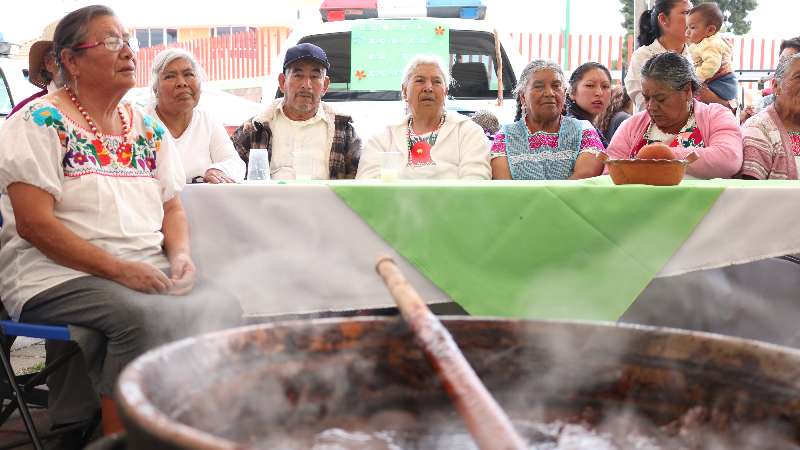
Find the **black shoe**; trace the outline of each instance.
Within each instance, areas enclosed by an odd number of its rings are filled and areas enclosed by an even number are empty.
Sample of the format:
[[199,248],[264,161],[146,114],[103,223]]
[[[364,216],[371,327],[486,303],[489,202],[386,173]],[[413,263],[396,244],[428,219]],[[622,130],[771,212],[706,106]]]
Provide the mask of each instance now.
[[55,450],[83,450],[89,442],[97,437],[101,434],[99,425],[100,421],[99,413],[94,417],[87,421],[83,422],[54,425],[51,429],[51,433],[57,433],[45,442],[45,448]]

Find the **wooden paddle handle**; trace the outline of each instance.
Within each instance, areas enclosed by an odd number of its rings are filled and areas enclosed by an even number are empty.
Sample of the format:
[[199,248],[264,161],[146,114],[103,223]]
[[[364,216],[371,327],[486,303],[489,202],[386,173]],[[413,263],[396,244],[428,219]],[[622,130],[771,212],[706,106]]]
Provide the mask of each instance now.
[[509,418],[485,387],[465,358],[447,330],[439,320],[430,310],[416,291],[407,281],[391,257],[381,256],[376,263],[376,270],[380,274],[394,299],[402,315],[422,345],[424,352],[436,371],[458,412],[464,419],[469,430],[481,450],[523,450],[527,448],[522,438],[518,435]]

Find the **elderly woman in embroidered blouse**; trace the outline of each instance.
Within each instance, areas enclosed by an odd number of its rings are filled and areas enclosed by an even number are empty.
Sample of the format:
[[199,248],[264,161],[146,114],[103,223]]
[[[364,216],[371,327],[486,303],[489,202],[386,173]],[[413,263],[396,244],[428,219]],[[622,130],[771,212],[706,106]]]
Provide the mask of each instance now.
[[775,102],[746,121],[742,128],[744,136],[744,161],[741,173],[743,179],[798,179],[798,166],[800,166],[800,53],[781,59],[774,75],[774,87]]
[[72,324],[98,331],[107,339],[106,351],[96,357],[103,361],[87,361],[89,367],[102,367],[96,388],[102,397],[104,424],[114,425],[115,409],[111,396],[118,373],[129,362],[154,344],[192,333],[202,314],[214,320],[209,327],[240,321],[242,311],[223,301],[200,305],[198,294],[212,294],[195,284],[195,267],[191,258],[187,220],[178,194],[186,178],[173,142],[158,121],[119,101],[135,83],[136,58],[125,27],[108,7],[96,5],[75,10],[61,20],[55,30],[53,44],[64,87],[30,103],[0,128],[0,211],[6,222],[0,231],[0,298],[13,319],[39,323]]
[[726,108],[718,104],[705,104],[695,100],[694,95],[699,86],[692,64],[681,55],[669,52],[660,54],[649,60],[642,69],[642,93],[646,110],[634,115],[623,123],[616,132],[607,150],[609,157],[617,159],[634,158],[643,146],[653,143],[663,143],[671,147],[676,158],[683,158],[694,151],[700,158],[687,167],[687,175],[696,178],[729,178],[738,173],[742,165],[742,134],[735,116]]
[[565,77],[560,67],[552,62],[536,60],[529,63],[523,70],[515,92],[517,103],[516,122],[503,126],[495,137],[491,151],[493,179],[540,180],[582,179],[602,174],[602,163],[595,157],[605,149],[598,134],[591,122],[560,115],[564,105],[566,92]]
[[416,56],[407,64],[401,86],[402,97],[407,103],[409,114],[399,122],[388,126],[376,134],[367,142],[359,164],[356,179],[380,178],[381,154],[385,152],[400,152],[405,161],[399,171],[398,179],[470,179],[474,180],[489,179],[491,175],[488,156],[489,142],[481,127],[464,115],[445,111],[445,102],[451,77],[440,59],[434,56]]
[[147,109],[148,114],[159,117],[176,143],[186,174],[187,182],[202,180],[207,183],[224,183],[241,182],[245,175],[245,164],[236,151],[223,125],[209,111],[197,106],[201,96],[201,82],[204,77],[203,71],[196,59],[190,52],[179,48],[170,48],[159,53],[152,62],[151,87],[157,101]]

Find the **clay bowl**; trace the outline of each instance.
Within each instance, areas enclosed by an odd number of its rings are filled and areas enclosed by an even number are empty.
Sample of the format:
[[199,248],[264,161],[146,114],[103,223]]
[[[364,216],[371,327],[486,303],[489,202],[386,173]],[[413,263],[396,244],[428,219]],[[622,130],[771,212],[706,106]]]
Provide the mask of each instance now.
[[608,159],[607,154],[601,154],[599,158],[608,168],[608,172],[612,180],[616,185],[633,184],[639,184],[659,186],[671,186],[680,184],[684,176],[687,165],[698,159],[696,153],[691,153],[684,159]]

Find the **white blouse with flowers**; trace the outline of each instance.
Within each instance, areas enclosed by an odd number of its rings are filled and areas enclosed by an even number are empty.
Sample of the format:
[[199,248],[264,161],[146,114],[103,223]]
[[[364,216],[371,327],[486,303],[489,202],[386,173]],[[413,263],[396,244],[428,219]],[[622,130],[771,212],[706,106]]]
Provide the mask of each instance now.
[[29,184],[50,193],[55,199],[54,214],[64,225],[81,238],[124,260],[147,262],[165,270],[170,267],[162,249],[163,203],[174,197],[184,187],[184,171],[173,142],[158,121],[126,104],[127,117],[132,117],[129,136],[115,135],[103,136],[102,140],[67,117],[46,98],[32,102],[0,127],[0,212],[4,220],[0,234],[0,296],[11,317],[18,319],[25,302],[42,291],[87,274],[65,267],[51,260],[18,235],[11,205],[7,194],[9,185],[16,182]]

